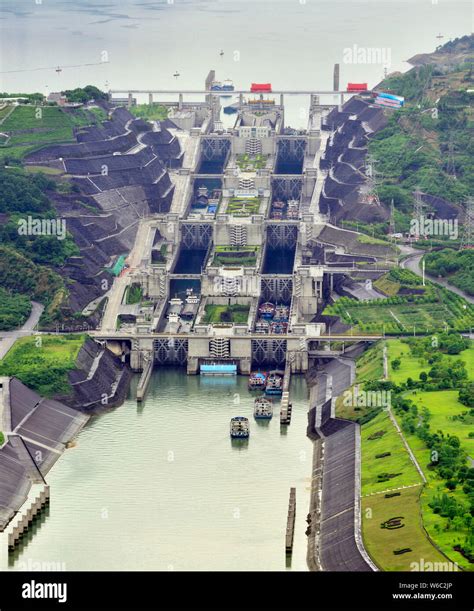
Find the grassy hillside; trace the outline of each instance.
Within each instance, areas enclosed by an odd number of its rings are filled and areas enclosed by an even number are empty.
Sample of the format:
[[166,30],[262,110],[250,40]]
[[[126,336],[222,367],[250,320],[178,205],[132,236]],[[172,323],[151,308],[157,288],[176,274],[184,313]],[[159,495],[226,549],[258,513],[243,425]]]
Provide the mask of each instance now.
[[62,393],[67,394],[70,389],[67,379],[67,373],[74,368],[77,355],[85,339],[85,335],[55,336],[42,335],[19,339],[8,353],[4,359],[0,361],[0,375],[15,376],[28,386],[43,396],[50,397]]

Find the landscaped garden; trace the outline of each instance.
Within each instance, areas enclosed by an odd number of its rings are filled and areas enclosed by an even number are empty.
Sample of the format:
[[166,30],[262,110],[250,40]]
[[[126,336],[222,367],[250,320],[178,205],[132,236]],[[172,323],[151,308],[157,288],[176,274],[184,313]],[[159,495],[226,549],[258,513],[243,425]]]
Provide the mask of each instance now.
[[220,324],[218,323],[236,323],[238,324],[247,323],[249,314],[250,307],[247,305],[243,305],[239,304],[229,305],[207,304],[205,308],[205,315],[202,323]]
[[347,297],[342,297],[324,310],[324,314],[339,316],[343,322],[352,326],[354,332],[392,335],[405,334],[423,334],[450,329],[461,331],[469,331],[474,325],[474,305],[467,302],[464,298],[430,282],[423,286],[420,278],[408,270],[392,270],[392,271],[380,281],[377,287],[391,296],[386,299],[380,299],[361,301]]
[[[426,337],[387,340],[387,351],[389,380],[384,381],[380,365],[382,344],[376,344],[357,360],[357,382],[361,384],[359,393],[384,390],[389,393],[389,405],[417,462],[428,481],[423,485],[418,471],[410,459],[403,441],[383,405],[354,407],[339,397],[337,404],[338,416],[356,419],[361,425],[363,534],[366,548],[380,567],[389,570],[413,570],[412,563],[424,558],[425,563],[453,562],[465,570],[472,570],[474,557],[473,535],[474,473],[468,458],[474,455],[474,344],[457,333],[441,333]],[[429,539],[448,557],[443,557]]]
[[266,165],[268,157],[266,155],[258,154],[252,157],[247,154],[237,156],[236,162],[239,168],[244,171],[254,171],[258,169],[263,169]]
[[257,197],[253,198],[231,198],[228,203],[226,212],[231,215],[237,217],[246,217],[250,216],[259,212],[261,200]]
[[238,266],[251,267],[256,265],[259,248],[258,246],[216,246],[214,258],[212,264],[219,266]]

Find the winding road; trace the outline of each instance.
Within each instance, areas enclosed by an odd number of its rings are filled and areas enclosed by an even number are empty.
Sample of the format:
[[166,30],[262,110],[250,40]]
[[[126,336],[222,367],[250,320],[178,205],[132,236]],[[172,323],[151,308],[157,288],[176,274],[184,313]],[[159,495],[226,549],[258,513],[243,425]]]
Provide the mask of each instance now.
[[[407,258],[400,263],[401,267],[409,270],[422,277],[422,272],[420,268],[420,263],[422,258],[425,253],[424,252],[408,256]],[[450,284],[444,279],[435,277],[426,273],[425,272],[425,277],[438,284],[463,297],[471,303],[474,303],[474,297],[469,295],[460,289]]]
[[44,308],[42,304],[32,301],[32,307],[30,315],[28,319],[21,328],[13,331],[5,332],[0,332],[0,360],[3,359],[18,338],[31,335],[34,331],[35,328],[38,323]]

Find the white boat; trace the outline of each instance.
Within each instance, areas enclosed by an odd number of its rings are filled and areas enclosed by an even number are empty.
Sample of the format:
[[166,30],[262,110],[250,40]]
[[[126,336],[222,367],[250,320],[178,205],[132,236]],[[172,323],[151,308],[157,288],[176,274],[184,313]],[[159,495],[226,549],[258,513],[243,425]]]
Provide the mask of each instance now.
[[255,419],[271,419],[273,415],[273,405],[271,400],[264,397],[260,397],[255,399],[254,404],[254,415]]
[[230,427],[230,435],[232,439],[247,439],[249,436],[249,423],[248,418],[239,416],[231,418]]

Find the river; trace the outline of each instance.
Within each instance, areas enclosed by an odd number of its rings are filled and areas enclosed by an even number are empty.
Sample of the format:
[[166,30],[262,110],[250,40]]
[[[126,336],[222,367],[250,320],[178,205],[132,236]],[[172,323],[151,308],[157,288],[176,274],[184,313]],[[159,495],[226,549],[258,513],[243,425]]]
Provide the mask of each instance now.
[[[40,563],[55,563],[67,570],[306,570],[307,539],[305,533],[309,501],[312,460],[312,444],[306,436],[308,402],[306,384],[302,376],[293,377],[291,391],[293,414],[291,425],[280,432],[278,407],[271,422],[257,424],[252,417],[253,395],[247,391],[247,377],[219,378],[188,377],[183,370],[162,368],[154,372],[146,402],[138,407],[133,398],[136,378],[124,405],[110,412],[93,418],[78,436],[76,447],[68,449],[49,474],[48,481],[51,486],[51,503],[49,512],[39,527],[32,530],[10,560],[10,569],[24,569]],[[296,487],[297,516],[294,551],[290,568],[285,558],[285,534],[289,492],[291,486]],[[232,443],[229,436],[229,420],[234,415],[244,415],[250,418],[251,436],[247,444]]]
[[[46,93],[92,84],[104,89],[132,88],[141,89],[203,88],[206,75],[213,68],[218,79],[232,78],[237,88],[249,88],[251,82],[271,82],[275,89],[332,89],[333,63],[341,64],[341,86],[345,87],[348,81],[368,83],[371,88],[383,78],[385,63],[389,71],[404,70],[409,67],[406,60],[418,53],[434,51],[436,45],[469,32],[472,16],[472,3],[468,0],[168,0],[109,0],[100,3],[92,0],[3,0],[0,4],[0,91],[17,92],[39,91]],[[292,127],[307,127],[308,97],[287,96],[285,100],[285,120]],[[327,102],[338,103],[331,95]],[[145,94],[138,101],[148,102]],[[54,69],[59,65],[63,67],[59,73]]]

